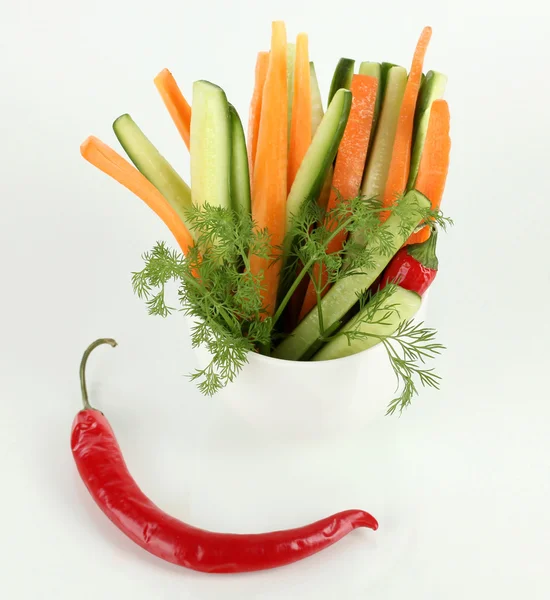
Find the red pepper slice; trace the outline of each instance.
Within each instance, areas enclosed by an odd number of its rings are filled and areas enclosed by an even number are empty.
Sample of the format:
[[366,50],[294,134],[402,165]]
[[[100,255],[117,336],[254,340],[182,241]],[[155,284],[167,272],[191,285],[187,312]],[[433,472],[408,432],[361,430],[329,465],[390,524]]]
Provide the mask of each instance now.
[[84,409],[77,414],[73,424],[71,440],[72,452],[81,477],[96,503],[111,521],[132,540],[147,551],[166,561],[195,570],[212,573],[232,573],[262,570],[281,566],[303,559],[333,544],[356,528],[365,527],[376,530],[378,526],[376,519],[362,510],[344,511],[300,528],[257,534],[239,534],[217,533],[193,527],[163,512],[145,496],[129,473],[113,431],[104,415],[89,405],[85,380],[85,367],[90,351],[102,344],[117,345],[113,339],[99,339],[90,345],[83,355],[80,372]]

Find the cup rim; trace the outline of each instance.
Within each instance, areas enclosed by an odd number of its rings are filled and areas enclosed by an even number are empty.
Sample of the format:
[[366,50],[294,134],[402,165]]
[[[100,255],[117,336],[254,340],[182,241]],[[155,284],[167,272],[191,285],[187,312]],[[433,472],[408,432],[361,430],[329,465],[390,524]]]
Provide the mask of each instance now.
[[[289,360],[276,357],[263,355],[258,352],[249,351],[246,356],[251,356],[256,360],[266,365],[281,364],[287,365],[291,368],[296,369],[314,369],[319,367],[319,365],[327,365],[328,362],[332,365],[342,364],[345,362],[350,362],[357,361],[369,353],[380,351],[383,345],[379,343],[369,348],[343,357],[319,361],[311,361]],[[422,296],[421,306],[426,304],[430,289]]]
[[305,361],[295,360],[289,360],[271,356],[266,356],[259,353],[251,351],[247,354],[252,356],[261,363],[270,364],[277,363],[287,365],[294,365],[290,368],[307,368],[312,369],[324,364],[330,363],[331,365],[338,364],[345,362],[351,362],[355,359],[358,360],[360,356],[367,354],[371,351],[380,349],[380,345],[376,344],[370,348],[342,357],[318,361],[313,361],[309,360]]

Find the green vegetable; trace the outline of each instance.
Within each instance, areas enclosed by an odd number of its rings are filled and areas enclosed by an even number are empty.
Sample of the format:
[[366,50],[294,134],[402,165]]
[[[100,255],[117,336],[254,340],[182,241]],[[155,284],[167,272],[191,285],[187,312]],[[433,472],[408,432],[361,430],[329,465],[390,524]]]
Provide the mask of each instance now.
[[[416,192],[410,192],[407,199],[387,208],[394,214],[382,225],[378,215],[383,208],[380,202],[359,197],[344,202],[329,213],[330,222],[336,225],[329,229],[322,223],[314,230],[310,225],[319,221],[319,210],[315,203],[308,206],[293,225],[297,242],[292,256],[304,265],[296,272],[292,286],[281,300],[272,318],[263,311],[261,294],[262,274],[253,275],[250,270],[250,256],[255,255],[267,257],[269,253],[269,238],[266,231],[258,231],[253,225],[250,214],[242,213],[236,220],[234,210],[207,205],[192,207],[188,212],[188,219],[196,235],[196,243],[185,258],[162,243],[158,244],[144,256],[145,264],[142,270],[133,274],[132,281],[136,294],[145,300],[150,314],[165,316],[176,310],[165,302],[165,287],[173,279],[179,287],[179,299],[185,313],[193,317],[197,323],[191,333],[193,345],[205,345],[212,356],[212,363],[192,374],[203,394],[212,395],[233,379],[248,359],[248,353],[261,349],[268,354],[278,332],[277,324],[295,289],[317,263],[326,265],[330,281],[335,281],[337,289],[361,278],[363,283],[350,290],[350,296],[357,300],[356,293],[364,290],[370,278],[360,274],[374,269],[379,255],[388,256],[395,252],[393,231],[396,221],[391,217],[398,217],[400,224],[395,230],[399,240],[408,235],[409,224],[421,218],[432,219],[442,227],[447,223],[439,212],[421,207],[413,198],[424,199]],[[350,232],[358,228],[369,231],[370,247],[360,248],[349,242],[339,254],[327,254],[327,245],[341,231]],[[337,330],[341,323],[337,320],[323,325],[324,339],[315,336],[307,352],[319,351],[320,344],[340,334]]]
[[[324,116],[313,138],[310,146],[301,164],[287,199],[287,231],[292,230],[293,220],[300,217],[301,212],[307,203],[315,202],[325,181],[329,168],[334,160],[337,150],[345,129],[351,106],[351,91],[340,89],[335,95]],[[289,248],[287,243],[287,254]]]
[[193,87],[193,107],[191,119],[190,142],[192,150],[190,154],[191,178],[191,187],[193,204],[226,207],[230,207],[231,125],[229,107],[225,93],[221,88],[207,81],[196,81]]
[[383,95],[383,91],[381,81],[381,67],[379,63],[373,62],[361,62],[359,70],[359,74],[370,76],[376,78],[378,81],[377,95],[376,100],[370,139],[369,144],[369,149],[373,145],[374,139],[381,107]]
[[386,182],[391,161],[393,147],[401,105],[407,80],[407,72],[403,67],[393,66],[388,69],[380,117],[362,185],[362,193],[368,198],[372,197],[383,198]]
[[191,189],[168,162],[158,151],[128,114],[124,114],[116,119],[113,124],[114,133],[130,159],[139,171],[154,185],[165,198],[185,224],[189,225],[186,219],[186,211],[191,207]]
[[[365,248],[368,258],[367,264],[360,269],[355,269],[355,273],[336,281],[318,305],[317,310],[313,310],[303,319],[290,336],[285,339],[275,350],[273,356],[288,360],[300,360],[317,340],[324,335],[324,331],[344,316],[378,277],[393,255],[400,248],[422,219],[422,215],[430,205],[428,199],[416,191],[410,191],[401,201],[386,221],[375,231],[369,231],[369,241]],[[349,263],[353,268],[353,259]]]
[[389,71],[394,67],[400,66],[393,63],[385,62],[381,62],[380,81],[380,87],[382,94],[382,100],[385,93]]
[[435,71],[429,71],[426,76],[420,90],[415,113],[415,118],[410,170],[407,188],[412,189],[416,181],[422,153],[427,132],[429,119],[431,111],[431,107],[434,100],[442,98],[444,93],[447,81],[447,77],[443,74]]
[[395,285],[387,287],[367,302],[360,312],[347,323],[339,332],[344,335],[339,335],[330,341],[313,356],[312,360],[316,361],[340,358],[354,354],[370,348],[394,333],[402,322],[411,319],[420,307],[422,301],[420,295]]
[[353,73],[354,75],[354,69],[355,61],[348,58],[341,58],[338,63],[333,76],[328,97],[328,106],[331,103],[333,98],[339,89],[350,89]]
[[320,89],[315,69],[314,63],[310,61],[310,84],[311,92],[312,114],[312,136],[314,135],[323,117],[324,113]]
[[231,123],[231,140],[232,144],[231,157],[231,205],[236,212],[245,212],[250,213],[251,208],[250,179],[248,163],[248,158],[244,130],[239,115],[233,106],[229,103],[229,108]]

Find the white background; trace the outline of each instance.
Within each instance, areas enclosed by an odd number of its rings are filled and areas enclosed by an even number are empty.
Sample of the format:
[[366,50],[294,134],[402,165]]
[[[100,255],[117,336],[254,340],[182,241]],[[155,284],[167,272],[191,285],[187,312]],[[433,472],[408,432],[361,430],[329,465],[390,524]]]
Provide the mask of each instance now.
[[[550,213],[548,193],[550,110],[548,11],[534,1],[390,2],[285,0],[274,3],[254,1],[138,1],[2,0],[0,27],[0,105],[1,385],[0,454],[2,462],[0,596],[7,598],[112,598],[273,599],[307,598],[451,600],[497,598],[547,599],[550,595],[547,571],[550,554],[549,338],[548,301],[550,289],[548,250]],[[429,320],[449,349],[437,364],[445,380],[441,393],[423,393],[401,418],[384,418],[356,437],[282,445],[241,428],[219,401],[202,399],[184,376],[195,366],[184,325],[178,317],[164,321],[150,318],[130,287],[130,272],[140,267],[140,254],[168,235],[160,222],[138,199],[80,159],[79,143],[92,133],[115,145],[110,125],[119,114],[129,112],[172,163],[188,177],[188,155],[152,84],[155,73],[169,67],[189,96],[193,80],[205,77],[220,84],[245,118],[252,86],[255,53],[269,45],[270,21],[285,18],[290,37],[306,29],[325,98],[336,61],[342,56],[408,65],[420,28],[429,23],[435,30],[425,65],[449,74],[448,97],[452,113],[453,156],[444,207],[457,224],[440,242],[440,273],[432,291]],[[70,426],[80,402],[77,373],[81,352],[92,339],[106,335],[117,337],[120,348],[98,350],[91,360],[89,375],[92,399],[109,417],[137,481],[165,510],[197,525],[225,531],[260,531],[299,525],[344,508],[360,505],[381,518],[378,533],[356,532],[327,551],[296,565],[270,572],[230,577],[207,576],[168,566],[132,545],[101,515],[78,479],[69,448]]]

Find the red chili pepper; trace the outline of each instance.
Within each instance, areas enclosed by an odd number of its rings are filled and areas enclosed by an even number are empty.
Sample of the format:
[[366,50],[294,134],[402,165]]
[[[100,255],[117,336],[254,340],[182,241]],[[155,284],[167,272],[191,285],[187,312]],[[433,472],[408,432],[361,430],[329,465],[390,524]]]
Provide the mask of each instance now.
[[434,227],[430,236],[425,242],[418,244],[414,244],[401,248],[391,261],[385,271],[382,281],[381,288],[385,287],[388,282],[394,283],[405,289],[415,292],[422,296],[436,277],[438,268],[438,260],[435,251],[437,239],[437,232]]
[[88,401],[85,379],[85,366],[90,352],[100,344],[117,345],[113,339],[99,339],[90,345],[83,355],[80,370],[81,387],[84,409],[78,413],[73,423],[71,447],[79,473],[94,500],[111,521],[131,539],[147,551],[168,562],[199,571],[214,573],[235,573],[274,568],[303,559],[331,545],[356,528],[365,527],[377,530],[378,524],[375,518],[362,510],[348,510],[300,528],[259,534],[239,534],[215,533],[197,528],[180,521],[162,511],[145,496],[129,473],[114,434],[105,416],[99,411],[91,407]]

